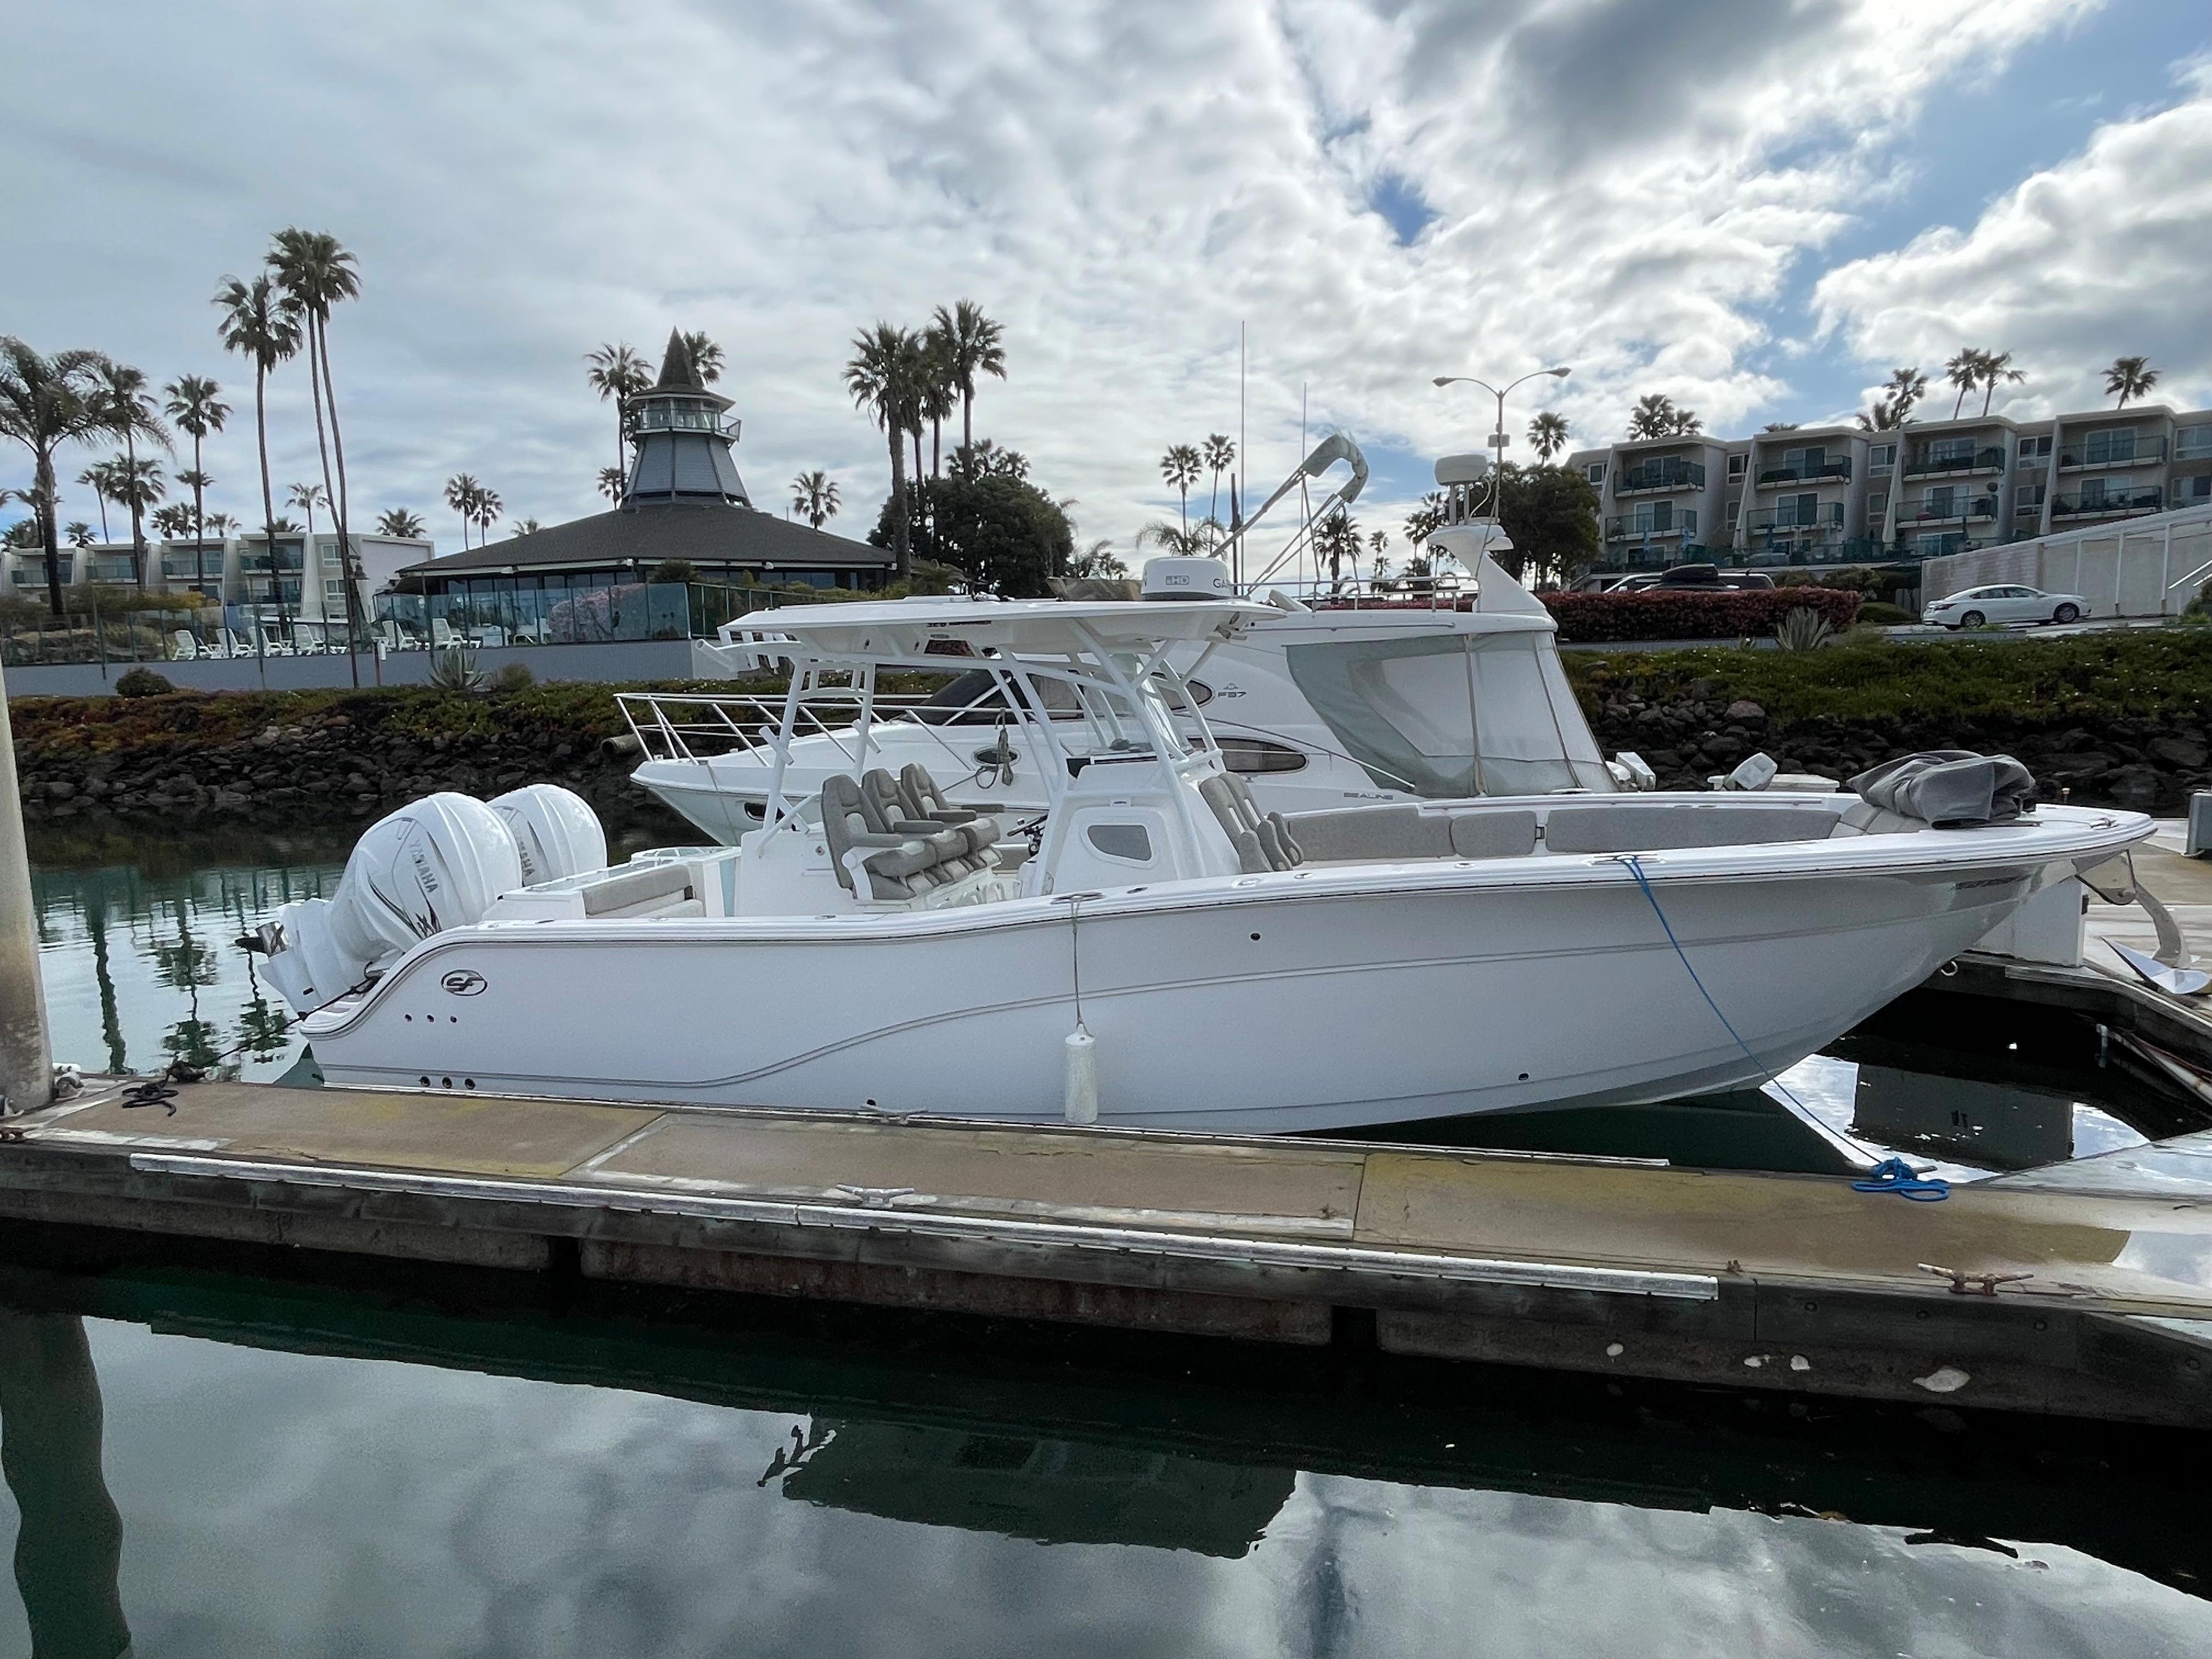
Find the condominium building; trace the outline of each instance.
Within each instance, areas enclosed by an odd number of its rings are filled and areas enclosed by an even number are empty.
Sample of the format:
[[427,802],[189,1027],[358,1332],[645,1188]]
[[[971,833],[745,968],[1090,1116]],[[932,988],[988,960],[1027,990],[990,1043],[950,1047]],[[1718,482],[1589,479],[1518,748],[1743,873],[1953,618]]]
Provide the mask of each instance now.
[[2212,410],[2179,412],[2158,404],[2020,422],[1997,416],[1918,422],[1884,433],[1846,426],[1783,428],[1735,440],[1681,435],[1632,441],[1568,457],[1599,491],[1602,569],[1644,569],[1697,559],[1731,565],[1825,565],[1945,555],[2212,500]]
[[[198,591],[208,599],[273,623],[284,618],[299,624],[343,624],[346,617],[346,580],[337,534],[278,534],[273,562],[262,534],[223,538],[149,540],[146,555],[146,586],[162,592]],[[388,586],[398,569],[434,556],[431,541],[355,533],[351,538],[362,568],[357,586],[362,617],[370,616],[372,595]],[[137,585],[131,544],[110,542],[60,549],[60,579],[64,586],[127,588]],[[47,580],[43,549],[5,549],[5,592],[15,598],[43,599]]]

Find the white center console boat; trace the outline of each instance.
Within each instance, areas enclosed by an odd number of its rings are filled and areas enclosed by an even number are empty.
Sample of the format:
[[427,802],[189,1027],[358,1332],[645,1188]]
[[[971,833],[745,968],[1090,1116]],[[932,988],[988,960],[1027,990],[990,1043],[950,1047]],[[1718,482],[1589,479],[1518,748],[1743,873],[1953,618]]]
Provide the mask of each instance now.
[[[597,824],[578,799],[544,785],[487,804],[440,794],[367,833],[333,899],[289,905],[264,932],[270,968],[331,1083],[419,1089],[1153,1126],[1253,1132],[1323,1129],[1571,1103],[1637,1103],[1758,1082],[1824,1044],[2010,918],[2025,902],[2150,834],[2149,820],[2124,812],[2054,807],[1972,828],[1937,829],[1845,794],[1583,795],[1344,803],[1289,814],[1267,809],[1237,776],[1177,660],[1202,662],[1285,613],[1235,599],[1169,605],[945,600],[826,605],[780,617],[771,649],[789,665],[762,822],[736,845],[661,849],[609,868]],[[953,664],[987,680],[1012,742],[1036,757],[1038,810],[983,814],[950,799],[926,767],[886,765],[873,696],[880,677]],[[837,681],[853,718],[846,765],[801,775],[791,756],[811,729],[811,690]],[[1479,647],[1454,647],[1423,696],[1480,696]],[[1409,744],[1423,765],[1486,764],[1440,737]]]

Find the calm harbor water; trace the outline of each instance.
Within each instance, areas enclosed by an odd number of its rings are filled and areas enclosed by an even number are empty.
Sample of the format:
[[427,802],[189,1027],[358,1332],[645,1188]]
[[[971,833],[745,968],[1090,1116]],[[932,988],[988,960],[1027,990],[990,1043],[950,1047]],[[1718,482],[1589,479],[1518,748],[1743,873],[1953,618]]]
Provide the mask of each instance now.
[[[586,1291],[583,1303],[517,1304],[545,1291],[374,1267],[355,1282],[294,1282],[151,1246],[135,1258],[62,1262],[1,1231],[0,1421],[20,1598],[0,1597],[0,1656],[367,1654],[1536,1654],[2193,1655],[2212,1650],[2212,1534],[2203,1504],[2212,1460],[2202,1438],[1450,1368],[790,1307],[732,1309]],[[1842,1134],[1912,1147],[1966,1176],[2163,1133],[2160,1103],[2084,1065],[2084,1033],[1983,1031],[1966,1023],[1936,1043],[1887,1028],[1860,1033],[1784,1079],[1798,1106],[1754,1094],[1639,1114],[1462,1127],[1461,1136],[1695,1158],[1722,1146],[1783,1168],[1837,1168]],[[56,1052],[92,1066],[155,1069],[174,1055],[272,1078],[297,1054],[234,938],[285,900],[334,885],[344,845],[247,842],[153,848],[47,846],[36,879]]]

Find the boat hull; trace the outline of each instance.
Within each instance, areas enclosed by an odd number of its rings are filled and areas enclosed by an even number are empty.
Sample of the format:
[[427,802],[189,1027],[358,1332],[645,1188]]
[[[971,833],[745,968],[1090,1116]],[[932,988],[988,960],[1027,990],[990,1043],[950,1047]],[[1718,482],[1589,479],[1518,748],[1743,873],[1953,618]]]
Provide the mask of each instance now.
[[1918,982],[2080,861],[2011,860],[1960,869],[1660,877],[1653,887],[1681,952],[1623,864],[1593,859],[1534,881],[1486,879],[1480,866],[1370,867],[1356,883],[1299,872],[1197,884],[1170,897],[1135,890],[915,915],[623,924],[496,924],[440,935],[412,951],[362,997],[307,1021],[319,1065],[333,1084],[1032,1121],[1061,1115],[1066,1036],[1079,1023],[1096,1040],[1101,1123],[1247,1133],[1320,1130],[1547,1106],[1643,1103],[1752,1084],[1796,1061]]

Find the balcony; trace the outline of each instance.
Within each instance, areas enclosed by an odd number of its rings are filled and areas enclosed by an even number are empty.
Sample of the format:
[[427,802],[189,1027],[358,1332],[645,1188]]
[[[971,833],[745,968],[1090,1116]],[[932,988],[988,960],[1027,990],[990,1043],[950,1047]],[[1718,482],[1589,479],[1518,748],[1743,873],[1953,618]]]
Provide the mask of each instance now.
[[1760,488],[1783,483],[1825,480],[1848,480],[1852,475],[1852,463],[1849,458],[1827,458],[1817,462],[1807,461],[1794,465],[1761,470],[1756,482]]
[[1801,507],[1770,508],[1753,512],[1749,515],[1748,526],[1753,532],[1791,532],[1803,530],[1839,531],[1845,515],[1843,502],[1821,503],[1808,512]]
[[1948,500],[1938,497],[1900,511],[1898,522],[1900,532],[1907,527],[1929,524],[1995,519],[1999,514],[1999,501],[1997,495],[1972,496],[1961,494]]
[[1698,516],[1694,509],[1614,515],[1605,521],[1605,533],[1607,541],[1633,541],[1650,538],[1685,536],[1696,533]]
[[2161,462],[2166,459],[2167,446],[2164,438],[2128,433],[2114,435],[2104,441],[2092,440],[2063,447],[2060,453],[2061,471],[2124,466]]
[[1938,475],[1970,474],[1974,472],[2001,471],[2005,464],[2005,451],[2002,446],[1989,446],[1966,452],[1936,452],[1926,448],[1914,453],[1909,459],[1905,471],[1907,477]]
[[1621,469],[1613,489],[1616,496],[1650,492],[1705,487],[1707,471],[1703,464],[1669,458]]
[[2094,492],[2086,490],[2078,495],[2057,497],[2052,505],[2052,519],[2142,514],[2160,511],[2164,505],[2164,490],[2157,486],[2149,488]]

